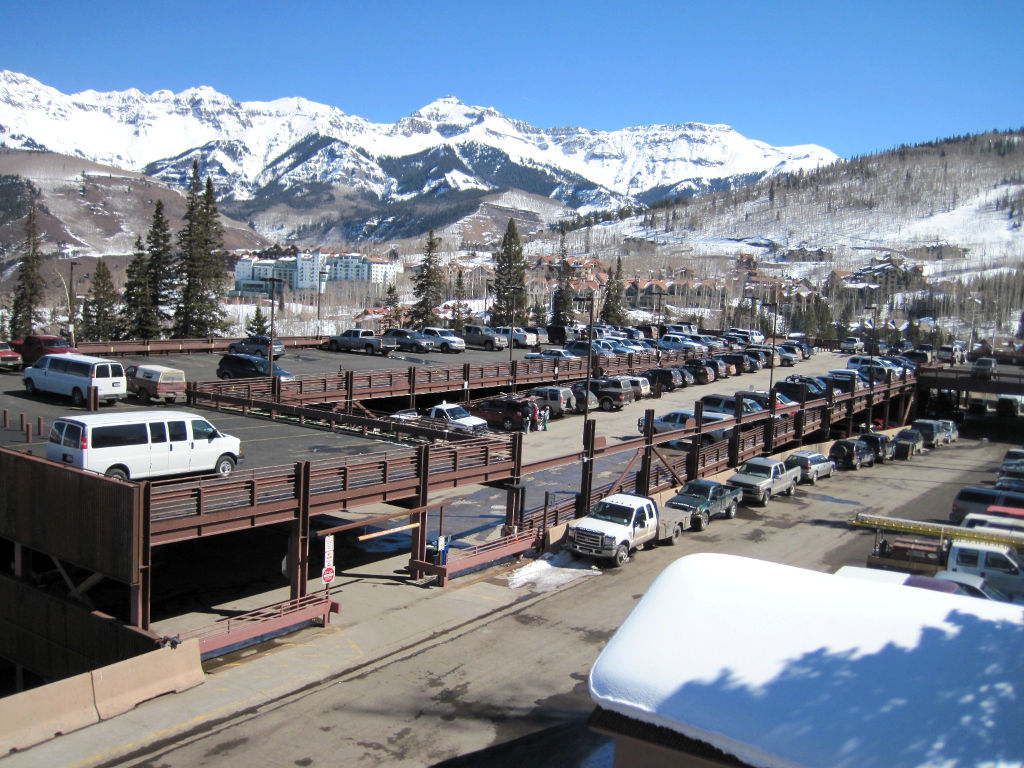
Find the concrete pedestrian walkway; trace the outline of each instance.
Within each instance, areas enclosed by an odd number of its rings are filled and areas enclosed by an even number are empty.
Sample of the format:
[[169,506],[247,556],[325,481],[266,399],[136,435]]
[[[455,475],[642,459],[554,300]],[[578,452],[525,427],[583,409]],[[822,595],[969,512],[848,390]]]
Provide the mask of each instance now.
[[[464,576],[445,589],[409,582],[403,570],[409,556],[404,554],[339,573],[332,595],[342,606],[327,627],[314,626],[205,663],[206,681],[195,688],[142,703],[127,714],[55,738],[30,749],[0,758],[1,768],[83,768],[116,760],[153,743],[170,741],[196,728],[206,727],[299,690],[320,684],[344,673],[367,668],[409,648],[447,634],[471,627],[476,621],[507,608],[542,597],[527,591],[509,589],[504,578],[508,565]],[[280,596],[272,592],[256,597],[263,605],[288,596],[285,589]],[[229,604],[224,609],[235,610],[243,606]]]

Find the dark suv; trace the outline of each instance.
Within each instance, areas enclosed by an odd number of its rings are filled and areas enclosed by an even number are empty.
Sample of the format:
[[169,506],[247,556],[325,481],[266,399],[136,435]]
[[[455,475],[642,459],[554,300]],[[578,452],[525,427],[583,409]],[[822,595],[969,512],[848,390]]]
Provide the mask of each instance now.
[[857,469],[864,465],[875,465],[875,452],[867,443],[860,440],[847,438],[838,440],[834,442],[829,452],[829,458],[835,462],[837,467]]
[[879,463],[883,463],[894,458],[896,449],[896,442],[894,438],[878,433],[868,432],[858,436],[858,440],[863,442],[869,445],[873,451],[876,459]]
[[660,391],[665,392],[671,392],[678,388],[684,387],[686,383],[684,378],[678,370],[674,368],[653,368],[644,372],[642,375],[649,380],[653,388],[660,387]]
[[[220,359],[216,374],[219,379],[227,379],[265,377],[270,375],[270,361],[258,356],[242,354],[226,354]],[[282,369],[274,362],[273,367],[273,375],[283,381],[290,381],[294,379],[294,375]]]
[[531,418],[534,404],[538,400],[532,397],[507,395],[499,397],[489,398],[466,406],[467,410],[473,415],[485,420],[490,427],[499,427],[507,431],[522,430],[524,418]]
[[228,353],[251,355],[256,355],[267,358],[271,353],[276,358],[284,355],[284,346],[281,340],[277,338],[272,339],[266,335],[256,335],[231,343],[228,348]]

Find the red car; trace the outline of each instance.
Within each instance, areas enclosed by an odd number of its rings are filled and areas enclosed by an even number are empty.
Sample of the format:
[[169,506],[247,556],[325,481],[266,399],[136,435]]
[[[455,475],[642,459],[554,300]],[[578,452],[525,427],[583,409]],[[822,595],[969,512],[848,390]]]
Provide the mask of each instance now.
[[7,371],[20,371],[23,367],[22,356],[11,348],[10,344],[6,342],[0,342],[0,370]]

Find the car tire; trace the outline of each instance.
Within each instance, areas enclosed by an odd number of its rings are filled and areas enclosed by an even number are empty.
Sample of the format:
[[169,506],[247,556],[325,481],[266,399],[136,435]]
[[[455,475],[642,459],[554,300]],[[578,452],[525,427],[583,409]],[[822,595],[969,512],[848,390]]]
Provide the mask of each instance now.
[[230,475],[234,469],[236,465],[235,459],[229,455],[225,454],[218,458],[214,466],[214,472],[222,477],[226,477]]
[[31,379],[26,379],[25,382],[26,393],[30,396],[34,396],[36,392],[36,387],[34,383]]
[[788,488],[784,494],[789,497],[793,497],[795,494],[796,485],[793,482]]
[[126,481],[129,479],[128,474],[122,467],[111,467],[104,473],[106,477],[119,480]]
[[331,340],[328,344],[328,350],[332,352],[338,352],[339,348],[338,344],[335,340]]
[[692,526],[694,530],[699,532],[705,530],[708,526],[710,521],[706,512],[702,512],[693,518],[692,522]]
[[364,347],[365,354],[372,356],[375,352],[373,344],[366,344]]
[[614,405],[610,399],[606,398],[602,399],[600,404],[603,411],[609,412],[613,410]]
[[614,567],[620,567],[628,561],[629,557],[629,552],[627,547],[624,543],[618,546],[612,559],[612,563]]
[[149,405],[151,397],[149,392],[146,388],[142,388],[138,390],[138,397],[140,401],[143,405]]
[[509,432],[513,431],[513,420],[509,417],[505,417],[502,422],[502,426],[505,431]]
[[760,506],[767,506],[770,499],[770,495],[769,491],[765,490],[766,491],[762,491],[759,497],[759,502]]
[[440,348],[441,353],[446,353],[446,354],[451,352],[451,347],[447,344],[442,344]]
[[85,405],[86,400],[81,390],[77,388],[72,390],[71,397],[72,405],[76,407],[81,407]]
[[218,374],[219,379],[226,380],[233,378],[230,372],[228,371],[223,371]]
[[818,478],[818,474],[814,474],[810,476],[809,480],[809,484],[813,486],[817,484]]
[[735,499],[731,504],[726,513],[727,518],[733,519],[737,516],[738,508],[738,503]]
[[857,471],[860,470],[861,466],[861,462],[858,458],[853,464],[853,470]]
[[494,351],[494,343],[491,341],[487,341],[484,346],[485,351]]
[[683,531],[681,524],[676,524],[673,528],[670,536],[667,542],[671,545],[677,545],[680,541],[682,537]]

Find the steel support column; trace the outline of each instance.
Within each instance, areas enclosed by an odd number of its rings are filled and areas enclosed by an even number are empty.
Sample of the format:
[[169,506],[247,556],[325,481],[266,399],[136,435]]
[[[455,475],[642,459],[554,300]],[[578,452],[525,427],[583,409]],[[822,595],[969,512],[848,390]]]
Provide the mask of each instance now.
[[577,517],[585,516],[589,511],[593,486],[593,467],[595,451],[596,421],[588,418],[584,423],[583,444],[583,453],[581,471],[580,493],[577,499],[576,513]]
[[132,625],[146,631],[150,630],[151,612],[152,575],[151,562],[151,487],[149,481],[142,484],[141,493],[135,494],[134,524],[139,562],[139,566],[134,583],[130,585],[130,598],[131,602],[130,621]]
[[292,524],[286,567],[290,586],[290,598],[294,600],[306,596],[308,589],[308,573],[310,526],[309,492],[310,476],[310,462],[297,462],[294,467],[296,494],[298,501],[298,514]]
[[651,479],[654,428],[654,409],[646,409],[644,419],[644,431],[643,436],[644,444],[640,467],[636,482],[636,490],[638,495],[648,495],[650,491]]

